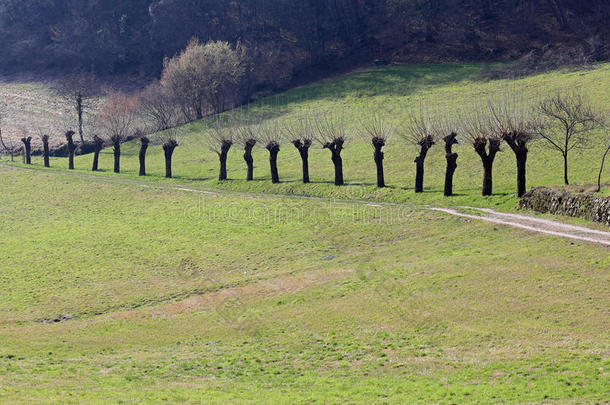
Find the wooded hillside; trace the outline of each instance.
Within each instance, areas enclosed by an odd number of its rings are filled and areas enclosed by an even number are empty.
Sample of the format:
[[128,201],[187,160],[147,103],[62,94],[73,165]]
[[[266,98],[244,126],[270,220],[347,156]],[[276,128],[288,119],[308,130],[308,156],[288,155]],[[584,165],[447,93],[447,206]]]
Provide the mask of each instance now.
[[248,49],[252,70],[251,82],[255,88],[282,88],[297,77],[369,63],[375,59],[402,62],[423,62],[473,60],[511,60],[533,50],[554,47],[578,48],[595,58],[607,58],[609,3],[605,0],[537,0],[300,0],[244,0],[238,1],[214,0],[3,0],[0,5],[0,73],[51,70],[62,72],[80,70],[110,75],[128,73],[146,76],[160,73],[163,59],[181,50],[192,37],[203,40],[225,40],[235,44],[240,42]]

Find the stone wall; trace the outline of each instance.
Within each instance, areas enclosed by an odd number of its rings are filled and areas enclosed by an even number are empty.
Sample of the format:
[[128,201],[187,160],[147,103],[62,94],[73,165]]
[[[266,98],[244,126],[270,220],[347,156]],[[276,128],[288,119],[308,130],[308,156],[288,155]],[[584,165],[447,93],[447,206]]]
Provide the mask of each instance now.
[[543,187],[537,187],[527,192],[521,200],[518,206],[522,209],[528,209],[543,213],[547,213],[577,217],[601,223],[610,226],[610,197],[598,195],[590,193],[575,194],[571,194],[567,192]]

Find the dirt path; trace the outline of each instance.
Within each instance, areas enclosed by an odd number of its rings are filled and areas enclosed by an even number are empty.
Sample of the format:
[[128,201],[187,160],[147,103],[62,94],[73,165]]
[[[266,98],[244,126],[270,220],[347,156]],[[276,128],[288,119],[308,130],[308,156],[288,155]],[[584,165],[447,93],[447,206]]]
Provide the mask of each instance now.
[[490,209],[470,207],[460,207],[458,208],[480,211],[481,215],[466,214],[455,209],[445,208],[429,208],[432,210],[447,213],[456,216],[465,218],[481,220],[492,223],[509,226],[539,233],[600,244],[610,247],[610,232],[591,229],[584,227],[566,224],[560,222],[524,215],[498,212]]

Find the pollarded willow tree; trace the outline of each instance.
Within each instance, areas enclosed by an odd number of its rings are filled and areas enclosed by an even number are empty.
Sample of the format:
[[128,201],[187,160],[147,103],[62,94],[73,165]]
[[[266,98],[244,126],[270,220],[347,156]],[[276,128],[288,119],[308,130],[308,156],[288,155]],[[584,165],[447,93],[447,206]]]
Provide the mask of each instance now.
[[44,167],[50,167],[50,156],[49,137],[47,134],[47,129],[39,125],[36,129],[36,134],[38,138],[39,138],[43,148],[42,150]]
[[383,165],[384,155],[383,149],[392,136],[394,131],[393,127],[389,122],[388,118],[380,115],[376,112],[373,112],[362,124],[365,136],[369,139],[374,150],[374,161],[376,165],[377,181],[377,187],[381,188],[385,187],[384,169]]
[[247,166],[247,172],[246,181],[252,181],[254,177],[253,175],[254,171],[254,160],[252,152],[258,141],[258,132],[259,124],[245,124],[240,126],[236,130],[236,135],[237,133],[236,141],[244,150],[243,158]]
[[114,157],[114,173],[120,173],[120,166],[121,144],[125,142],[134,131],[135,122],[138,110],[138,104],[136,99],[128,96],[120,92],[112,92],[107,95],[105,103],[98,115],[97,120],[100,129],[104,131],[113,147]]
[[162,139],[162,147],[164,152],[165,164],[165,178],[172,178],[173,175],[172,170],[172,161],[173,155],[175,148],[179,146],[178,138],[179,134],[179,129],[174,127],[164,131]]
[[283,140],[282,131],[277,122],[267,121],[260,124],[258,139],[260,140],[259,144],[269,152],[269,158],[272,183],[280,183],[277,161],[277,158],[280,151],[280,147]]
[[534,141],[538,138],[537,134],[538,122],[534,105],[530,103],[521,96],[509,93],[499,98],[488,102],[488,106],[490,117],[491,129],[496,136],[508,144],[515,156],[517,168],[517,193],[518,197],[522,197],[526,191],[526,169],[528,153],[528,144]]
[[65,134],[66,142],[67,140],[68,158],[68,169],[73,171],[74,167],[74,158],[76,147],[75,143],[74,142],[73,137],[76,133],[72,130],[68,130]]
[[219,158],[220,167],[218,180],[221,181],[227,180],[227,164],[228,154],[234,142],[234,138],[236,138],[237,129],[230,120],[216,120],[213,124],[211,129],[205,134],[205,140],[208,146],[208,148],[217,154]]
[[24,156],[25,164],[31,164],[31,143],[32,137],[30,136],[24,135],[21,139],[21,141],[24,145]]
[[453,147],[459,143],[458,138],[458,125],[456,124],[455,117],[451,116],[447,108],[442,108],[435,116],[435,117],[431,124],[435,139],[442,139],[445,147],[445,153],[446,165],[444,187],[444,196],[453,196],[453,179],[457,166],[458,154],[453,151]]
[[284,124],[284,129],[291,142],[298,151],[302,162],[302,181],[305,185],[310,182],[309,169],[309,150],[312,145],[315,133],[314,126],[311,117],[304,115],[289,121]]
[[41,142],[43,146],[43,161],[44,167],[50,167],[50,156],[49,139],[49,135],[46,134],[42,132],[39,135]]
[[93,138],[94,154],[92,166],[92,171],[98,171],[99,169],[99,157],[100,153],[104,146],[104,141],[101,137],[94,133]]
[[338,186],[344,185],[343,164],[341,153],[345,145],[349,138],[349,130],[346,123],[346,119],[343,112],[334,111],[322,115],[318,118],[316,132],[316,139],[323,149],[328,149],[331,153],[331,157],[334,167],[334,184]]
[[419,109],[415,111],[411,111],[404,126],[399,132],[400,136],[409,144],[419,147],[419,153],[414,162],[416,166],[415,193],[420,193],[424,191],[424,176],[425,160],[430,149],[435,143],[435,133],[433,123],[433,118],[426,104],[421,100]]
[[148,137],[144,136],[140,138],[140,140],[139,159],[139,176],[146,176],[146,155],[150,140]]
[[488,112],[482,109],[474,109],[463,117],[463,131],[471,143],[475,151],[479,156],[482,162],[484,172],[482,192],[482,196],[490,196],[493,192],[493,164],[497,153],[501,150],[502,138],[497,135],[493,130]]

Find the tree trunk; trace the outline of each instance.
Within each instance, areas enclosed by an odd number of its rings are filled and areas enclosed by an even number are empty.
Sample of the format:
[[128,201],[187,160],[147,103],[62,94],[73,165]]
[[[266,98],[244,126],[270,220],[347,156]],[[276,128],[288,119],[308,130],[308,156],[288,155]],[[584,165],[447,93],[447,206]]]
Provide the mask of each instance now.
[[172,159],[173,153],[178,144],[175,140],[168,140],[163,146],[164,154],[165,158],[166,178],[172,178]]
[[[475,141],[474,146],[475,150],[482,160],[484,170],[484,174],[482,192],[482,196],[490,196],[493,192],[493,163],[496,155],[500,148],[501,140],[493,138],[488,140],[483,138]],[[489,141],[489,153],[486,149],[486,146]]]
[[99,155],[102,148],[101,145],[96,144],[94,148],[94,154],[92,167],[92,171],[97,171],[98,169]]
[[95,146],[94,153],[93,161],[92,166],[92,171],[98,171],[99,154],[101,149],[101,147],[99,150],[97,146]]
[[447,164],[446,167],[446,171],[444,187],[444,196],[453,196],[453,178],[457,165],[458,154],[452,152],[453,145],[458,143],[457,138],[457,134],[453,133],[444,138],[445,143],[446,157]]
[[305,184],[310,183],[309,169],[308,160],[308,148],[299,151],[301,157],[302,163],[302,182]]
[[527,156],[528,152],[526,147],[524,151],[520,151],[516,153],[517,169],[517,196],[522,197],[526,194],[526,168]]
[[564,164],[564,181],[565,185],[569,185],[568,174],[568,157],[567,153],[565,153],[563,154]]
[[92,167],[92,171],[97,171],[98,169],[99,155],[101,151],[103,148],[103,140],[96,135],[94,137],[94,155]]
[[244,146],[244,156],[243,154],[244,159],[247,164],[247,181],[253,181],[253,175],[254,167],[253,163],[254,161],[252,155],[252,151],[257,141],[253,140],[247,140]]
[[342,148],[343,150],[344,139],[338,138],[324,145],[324,148],[328,148],[331,152],[331,159],[334,165],[335,175],[335,185],[339,186],[344,184],[343,172],[343,168],[341,154]]
[[340,153],[340,151],[336,152],[333,152],[332,156],[332,160],[334,165],[335,173],[335,185],[340,186],[340,185],[344,185],[343,170],[342,159]]
[[66,134],[66,138],[68,142],[69,165],[69,170],[73,170],[74,168],[74,161],[75,145],[73,141],[73,137],[74,133],[73,131],[68,131]]
[[46,167],[50,167],[49,156],[50,152],[49,151],[48,137],[49,136],[45,135],[42,137],[43,147],[43,152],[44,166]]
[[456,168],[457,170],[457,165],[458,153],[452,153],[446,155],[447,164],[444,188],[444,196],[453,196],[453,178]]
[[219,154],[220,166],[219,181],[227,180],[227,161],[228,153],[232,145],[232,142],[224,140],[226,141],[222,141],[221,150]]
[[493,166],[493,162],[486,158],[483,162],[484,170],[484,174],[482,194],[484,196],[491,196],[493,192],[493,171],[492,173]]
[[147,137],[143,137],[142,139],[141,137],[141,145],[139,153],[139,176],[146,176],[146,167],[145,162],[146,158],[146,154],[149,143],[149,139]]
[[518,197],[522,197],[526,191],[526,166],[528,151],[527,144],[517,131],[503,136],[503,138],[515,154],[517,166],[517,193]]
[[280,151],[280,147],[278,143],[272,142],[266,146],[270,154],[270,164],[272,183],[279,183],[279,176],[277,164],[277,157]]
[[83,98],[81,93],[80,92],[77,96],[77,107],[78,123],[78,127],[79,135],[81,142],[82,145],[84,145],[83,124]]
[[416,168],[415,193],[422,193],[424,190],[424,165],[427,153],[430,148],[434,143],[431,137],[427,137],[419,142],[420,149],[420,153],[414,161],[416,164]]
[[600,192],[601,190],[601,178],[603,173],[605,162],[605,160],[607,156],[610,152],[610,145],[609,145],[606,150],[602,158],[599,174],[598,173],[597,190],[595,191]]
[[114,158],[114,173],[120,173],[120,156],[121,152],[120,148],[121,148],[120,142],[114,142],[113,146]]
[[27,137],[26,139],[25,137],[21,139],[21,140],[24,145],[25,153],[24,157],[26,165],[27,164],[31,164],[31,137]]
[[305,185],[310,182],[309,170],[308,159],[308,152],[311,145],[311,140],[307,139],[302,141],[300,140],[293,140],[293,144],[299,152],[302,162],[302,181]]
[[376,164],[377,178],[377,187],[381,188],[385,187],[384,174],[383,161],[384,157],[384,153],[382,150],[385,144],[385,140],[378,138],[373,138],[372,142],[374,149],[374,160]]

